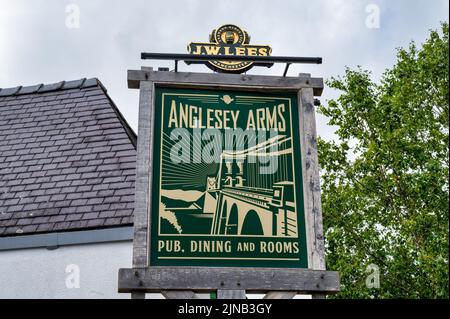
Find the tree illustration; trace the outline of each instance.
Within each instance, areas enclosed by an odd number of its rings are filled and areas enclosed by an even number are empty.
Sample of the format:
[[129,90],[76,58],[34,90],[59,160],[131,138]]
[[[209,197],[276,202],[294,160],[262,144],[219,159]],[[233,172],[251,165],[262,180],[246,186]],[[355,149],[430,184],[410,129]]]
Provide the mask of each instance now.
[[171,211],[170,210],[166,210],[166,205],[162,203],[160,203],[159,214],[161,221],[161,228],[162,233],[170,234],[175,233],[181,234],[182,233],[182,229],[178,222],[176,215]]

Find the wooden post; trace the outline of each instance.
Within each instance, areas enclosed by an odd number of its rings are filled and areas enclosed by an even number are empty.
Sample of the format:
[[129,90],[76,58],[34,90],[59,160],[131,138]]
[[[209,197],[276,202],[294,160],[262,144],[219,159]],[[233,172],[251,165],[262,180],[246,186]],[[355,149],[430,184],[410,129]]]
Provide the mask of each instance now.
[[217,292],[217,299],[246,299],[246,294],[245,290],[228,290],[218,289]]
[[[316,270],[325,270],[324,242],[323,233],[321,203],[319,168],[317,149],[317,141],[316,124],[314,104],[314,93],[312,88],[304,88],[299,91],[298,97],[299,105],[299,122],[300,126],[301,142],[303,181],[304,200],[306,219],[306,227],[308,234],[307,239],[309,268]],[[314,294],[312,298],[324,298],[324,294]]]
[[[148,266],[148,252],[147,247],[150,236],[149,232],[150,220],[148,212],[151,202],[150,190],[151,178],[152,159],[153,113],[153,86],[151,82],[141,81],[140,84],[139,110],[139,117],[137,147],[137,159],[135,189],[134,229],[133,250],[133,268],[144,268]],[[138,292],[134,292],[130,295],[132,299],[145,299],[145,293]],[[151,69],[146,70],[151,71]]]

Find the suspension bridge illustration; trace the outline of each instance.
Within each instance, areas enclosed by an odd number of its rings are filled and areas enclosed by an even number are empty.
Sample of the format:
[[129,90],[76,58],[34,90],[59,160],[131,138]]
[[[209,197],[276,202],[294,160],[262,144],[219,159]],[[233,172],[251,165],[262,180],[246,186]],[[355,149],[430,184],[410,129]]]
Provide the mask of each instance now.
[[[198,221],[210,219],[207,229],[193,233],[199,233],[214,236],[249,236],[272,237],[298,237],[296,197],[292,138],[285,135],[277,135],[258,144],[242,150],[222,151],[219,163],[212,167],[215,173],[206,176],[206,188],[199,199],[181,207],[169,202],[160,208],[160,217],[167,220],[178,229],[179,233],[188,234],[192,233],[185,227],[179,225],[187,215],[196,216]],[[171,190],[172,197],[182,198],[186,191]],[[276,166],[268,169],[268,164]]]

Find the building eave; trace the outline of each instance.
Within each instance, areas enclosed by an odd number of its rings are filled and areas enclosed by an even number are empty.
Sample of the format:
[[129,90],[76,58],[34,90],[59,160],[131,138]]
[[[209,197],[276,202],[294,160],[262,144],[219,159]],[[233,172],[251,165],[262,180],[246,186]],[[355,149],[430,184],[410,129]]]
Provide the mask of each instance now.
[[104,243],[128,241],[132,241],[133,237],[133,226],[123,226],[121,227],[116,227],[103,229],[99,229],[79,231],[75,231],[57,232],[41,234],[17,236],[5,237],[0,237],[0,251],[4,251],[37,248],[45,248],[51,250],[59,248],[57,247],[65,246],[91,244]]

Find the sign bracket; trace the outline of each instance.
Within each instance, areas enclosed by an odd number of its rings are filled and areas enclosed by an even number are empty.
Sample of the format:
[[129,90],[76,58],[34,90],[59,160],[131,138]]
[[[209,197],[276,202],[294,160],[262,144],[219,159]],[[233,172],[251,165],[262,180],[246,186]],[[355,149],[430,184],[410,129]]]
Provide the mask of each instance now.
[[288,70],[291,64],[292,63],[286,63],[286,65],[283,73],[283,77],[286,77]]
[[248,62],[255,63],[256,66],[261,66],[270,67],[276,63],[286,63],[286,66],[284,70],[283,77],[285,77],[291,64],[322,64],[322,57],[303,57],[281,56],[227,56],[225,57],[221,55],[200,55],[188,54],[166,53],[141,53],[141,59],[146,60],[173,60],[175,63],[175,72],[178,72],[178,62],[183,61],[188,65],[193,64],[204,63],[210,61],[221,61],[225,60],[229,61]]

